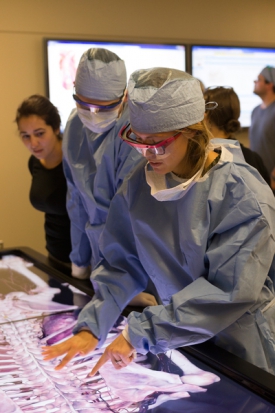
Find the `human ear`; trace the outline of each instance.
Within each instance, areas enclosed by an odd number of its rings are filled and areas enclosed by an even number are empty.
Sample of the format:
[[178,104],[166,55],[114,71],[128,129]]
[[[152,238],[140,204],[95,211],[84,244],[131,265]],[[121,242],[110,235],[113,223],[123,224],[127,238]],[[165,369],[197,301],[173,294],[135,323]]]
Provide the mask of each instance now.
[[55,135],[58,137],[60,137],[61,133],[60,135],[60,128],[59,128],[55,130],[54,131]]

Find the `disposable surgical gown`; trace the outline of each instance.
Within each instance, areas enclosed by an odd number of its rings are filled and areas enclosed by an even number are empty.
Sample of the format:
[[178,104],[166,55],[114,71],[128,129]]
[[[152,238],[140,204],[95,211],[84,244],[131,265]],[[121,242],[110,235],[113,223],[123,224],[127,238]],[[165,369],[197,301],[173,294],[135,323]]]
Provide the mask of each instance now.
[[136,163],[141,160],[141,155],[134,149],[130,147],[120,139],[119,132],[122,127],[129,122],[128,117],[128,108],[126,104],[122,114],[115,126],[105,133],[94,133],[82,124],[77,114],[77,109],[73,110],[66,125],[63,140],[63,164],[68,187],[67,207],[71,222],[72,251],[70,255],[70,260],[78,266],[95,265],[99,258],[98,245],[98,239],[105,223],[111,200],[126,176]]
[[96,295],[80,314],[75,332],[84,327],[88,327],[102,344],[108,331],[128,301],[146,286],[149,276],[154,282],[161,300],[161,305],[148,307],[141,313],[132,312],[128,318],[128,331],[131,342],[138,352],[145,353],[149,351],[157,353],[182,346],[193,345],[211,339],[218,345],[269,372],[275,373],[275,302],[273,284],[268,274],[274,257],[275,203],[273,194],[258,172],[244,161],[239,145],[236,141],[212,140],[214,146],[222,151],[219,162],[193,184],[185,194],[177,199],[168,201],[158,201],[150,193],[151,189],[145,180],[144,165],[138,165],[113,200],[105,229],[102,234],[100,246],[103,257],[101,263],[92,275]]

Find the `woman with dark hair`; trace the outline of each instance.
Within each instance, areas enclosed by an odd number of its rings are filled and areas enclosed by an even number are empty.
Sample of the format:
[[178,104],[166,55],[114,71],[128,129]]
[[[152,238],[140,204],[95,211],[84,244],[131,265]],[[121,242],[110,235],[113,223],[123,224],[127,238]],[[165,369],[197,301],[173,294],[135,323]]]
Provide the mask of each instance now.
[[37,209],[45,213],[45,222],[46,248],[49,253],[49,257],[63,263],[70,263],[69,255],[71,250],[70,229],[70,222],[66,208],[66,202],[67,186],[63,171],[62,160],[62,137],[60,133],[60,128],[61,120],[57,109],[46,97],[39,95],[32,95],[21,103],[16,112],[16,121],[19,133],[23,143],[32,154],[29,160],[29,169],[32,176],[32,182],[30,192],[30,200],[32,205]]
[[[205,115],[205,119],[207,126],[214,138],[219,138],[237,140],[235,134],[241,129],[241,125],[239,121],[240,113],[240,102],[238,97],[233,88],[220,86],[218,87],[210,87],[204,91],[204,96],[206,103],[213,101],[218,103],[217,109],[213,111],[208,111]],[[258,170],[266,182],[270,185],[270,178],[267,170],[265,167],[261,157],[255,152],[246,147],[240,143],[241,148],[246,162]]]

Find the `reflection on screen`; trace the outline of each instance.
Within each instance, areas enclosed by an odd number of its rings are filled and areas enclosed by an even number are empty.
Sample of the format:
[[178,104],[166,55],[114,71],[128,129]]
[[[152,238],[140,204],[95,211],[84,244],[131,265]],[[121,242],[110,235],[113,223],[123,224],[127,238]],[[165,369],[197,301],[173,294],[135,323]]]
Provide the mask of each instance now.
[[241,105],[241,113],[240,120],[242,127],[249,127],[251,122],[251,113],[254,107],[261,103],[261,99],[257,96],[253,94],[254,85],[254,81],[263,68],[268,65],[275,66],[275,49],[242,48],[237,47],[192,46],[192,74],[201,80],[206,88],[212,86],[229,86],[233,87],[239,97]]
[[83,297],[83,293],[71,286],[62,285],[45,274],[37,275],[33,270],[33,264],[19,257],[7,255],[0,259],[0,324],[7,323],[13,321],[42,316],[46,314],[61,312],[71,309],[75,309],[79,308],[74,303],[73,297],[79,295]]
[[[4,309],[9,321],[0,323],[0,413],[52,413],[56,412],[67,413],[109,412],[118,413],[172,413],[181,412],[196,413],[212,413],[216,411],[220,413],[274,413],[275,407],[264,401],[208,367],[194,358],[176,350],[171,350],[164,354],[154,355],[150,353],[144,355],[138,354],[134,362],[122,370],[115,370],[111,362],[107,362],[94,377],[87,377],[106,347],[125,328],[126,320],[122,315],[109,333],[103,347],[85,356],[77,356],[60,371],[54,369],[60,360],[44,361],[41,355],[41,346],[57,344],[70,337],[76,323],[81,304],[85,305],[85,298],[81,303],[80,294],[83,298],[83,293],[67,284],[47,283],[41,278],[31,271],[32,263],[25,261],[18,257],[8,256],[0,260],[0,276],[5,272],[5,284],[10,276],[10,287],[1,297],[1,313]],[[60,300],[56,299],[62,292],[62,288],[70,290],[69,304],[62,303],[62,312],[54,311],[60,309]],[[15,273],[22,276],[24,291],[16,292],[16,285],[13,281]],[[22,311],[21,316],[27,314],[25,319],[13,317],[13,311]],[[29,311],[33,311],[33,316],[29,317]],[[54,313],[48,313],[51,307]],[[39,299],[33,300],[34,295]]]
[[125,43],[97,42],[66,41],[56,40],[48,40],[46,45],[48,61],[47,59],[48,79],[49,97],[51,101],[59,110],[62,121],[62,128],[64,128],[68,117],[71,111],[75,107],[75,103],[72,97],[76,70],[82,54],[90,48],[95,47],[107,48],[116,54],[125,61],[128,78],[132,72],[140,68],[161,67],[168,67],[185,70],[185,47],[181,45],[158,45]]

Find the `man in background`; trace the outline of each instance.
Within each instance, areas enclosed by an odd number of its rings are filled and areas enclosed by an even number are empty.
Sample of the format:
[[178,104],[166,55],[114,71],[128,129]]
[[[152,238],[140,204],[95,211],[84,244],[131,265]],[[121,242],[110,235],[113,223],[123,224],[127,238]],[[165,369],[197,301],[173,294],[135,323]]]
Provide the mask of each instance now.
[[255,80],[254,93],[262,99],[262,104],[253,109],[251,126],[249,132],[250,148],[261,156],[264,163],[271,177],[271,186],[274,191],[275,189],[275,68],[271,66],[267,66],[259,73],[257,80]]

